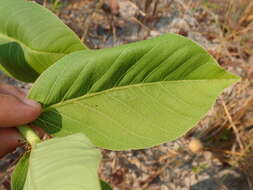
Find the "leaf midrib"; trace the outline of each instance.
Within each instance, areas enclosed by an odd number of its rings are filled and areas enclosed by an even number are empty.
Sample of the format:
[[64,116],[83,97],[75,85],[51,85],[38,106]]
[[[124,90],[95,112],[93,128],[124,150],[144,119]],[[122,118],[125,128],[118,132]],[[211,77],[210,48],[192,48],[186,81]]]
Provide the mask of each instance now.
[[45,108],[42,112],[45,112],[51,109],[51,108],[55,108],[63,106],[67,104],[70,104],[74,102],[78,101],[95,96],[96,96],[110,92],[123,90],[125,89],[132,88],[136,88],[146,86],[151,86],[159,84],[168,83],[179,83],[188,81],[195,82],[215,81],[231,81],[232,84],[232,81],[236,82],[240,80],[240,78],[234,77],[236,78],[220,79],[213,79],[195,80],[186,80],[168,81],[163,81],[148,83],[142,83],[129,85],[117,87],[115,87],[101,91],[84,95],[79,97],[70,99],[69,100],[58,102],[60,103],[53,104]]
[[66,55],[68,54],[56,52],[52,52],[39,50],[34,49],[30,47],[23,42],[19,40],[9,36],[3,33],[0,33],[0,38],[2,38],[6,39],[10,41],[13,41],[18,43],[22,46],[31,51],[39,54],[53,54],[62,55]]

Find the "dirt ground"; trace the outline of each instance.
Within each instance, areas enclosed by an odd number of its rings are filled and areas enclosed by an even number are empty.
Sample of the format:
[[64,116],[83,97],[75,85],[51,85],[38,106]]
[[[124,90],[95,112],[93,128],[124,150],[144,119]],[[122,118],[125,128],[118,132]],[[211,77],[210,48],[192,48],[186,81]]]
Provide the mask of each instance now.
[[[135,41],[147,39],[165,33],[172,32],[181,34],[199,43],[209,51],[217,60],[221,66],[241,76],[241,82],[226,90],[218,99],[215,106],[197,126],[182,138],[147,150],[121,151],[113,151],[103,150],[103,161],[100,167],[100,176],[117,190],[253,190],[253,147],[252,143],[253,129],[253,0],[247,0],[111,0],[71,0],[60,1],[54,0],[48,1],[38,0],[38,2],[55,12],[64,22],[76,32],[83,42],[93,49],[115,46]],[[22,147],[14,153],[9,155],[4,159],[0,161],[0,189],[9,189],[9,177],[18,154],[22,153]],[[29,89],[30,84],[24,84],[8,78],[0,73],[0,80],[9,83]],[[200,146],[199,150],[194,151],[193,146]]]

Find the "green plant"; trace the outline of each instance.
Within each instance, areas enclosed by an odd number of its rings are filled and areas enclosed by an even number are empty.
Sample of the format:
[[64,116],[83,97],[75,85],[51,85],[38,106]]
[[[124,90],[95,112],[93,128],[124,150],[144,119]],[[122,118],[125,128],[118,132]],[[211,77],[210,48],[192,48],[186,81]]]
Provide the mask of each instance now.
[[111,189],[108,185],[98,180],[97,169],[101,156],[97,147],[113,150],[122,150],[147,148],[180,137],[198,122],[210,108],[224,88],[238,81],[240,78],[219,67],[215,60],[202,48],[190,40],[175,34],[166,34],[152,39],[111,48],[99,50],[90,50],[80,42],[77,36],[50,12],[36,4],[22,0],[1,0],[0,9],[0,57],[1,69],[10,75],[20,80],[31,82],[35,81],[28,97],[41,103],[43,107],[43,113],[33,124],[43,128],[46,132],[56,137],[42,142],[30,128],[22,125],[18,128],[30,145],[32,150],[23,155],[12,176],[12,190],[51,190],[88,189],[95,190],[104,189]]
[[50,0],[48,1],[49,5],[48,8],[55,13],[58,13],[61,8],[66,5],[67,2],[64,2],[60,0]]

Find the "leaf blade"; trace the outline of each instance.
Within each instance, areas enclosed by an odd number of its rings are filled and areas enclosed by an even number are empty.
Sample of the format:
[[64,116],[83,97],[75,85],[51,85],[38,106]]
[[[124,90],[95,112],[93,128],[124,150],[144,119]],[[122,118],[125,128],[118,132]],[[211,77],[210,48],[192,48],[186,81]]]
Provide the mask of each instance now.
[[51,139],[39,144],[32,150],[30,160],[30,164],[27,179],[23,190],[42,190],[46,188],[48,190],[61,190],[74,189],[78,190],[89,189],[100,190],[100,186],[97,174],[98,165],[101,158],[101,154],[90,142],[84,135],[80,134],[76,134],[62,138],[57,138]]
[[29,82],[34,81],[40,73],[60,58],[74,51],[87,49],[86,48],[72,31],[67,27],[54,15],[51,12],[37,4],[23,0],[2,0],[0,7],[0,62],[3,67],[17,79]]
[[[28,97],[43,103],[44,111],[39,119],[35,123],[54,135],[59,136],[79,132],[85,133],[95,145],[108,149],[118,150],[147,148],[181,136],[198,122],[213,104],[216,98],[224,88],[238,81],[238,77],[222,69],[206,51],[191,41],[180,36],[172,34],[168,34],[153,39],[112,48],[94,51],[77,52],[63,58],[55,65],[47,70],[34,85]],[[73,65],[68,64],[71,60]]]
[[23,189],[26,179],[28,169],[30,153],[28,152],[26,152],[19,161],[16,166],[15,169],[12,174],[11,179],[11,189],[14,190],[23,190]]

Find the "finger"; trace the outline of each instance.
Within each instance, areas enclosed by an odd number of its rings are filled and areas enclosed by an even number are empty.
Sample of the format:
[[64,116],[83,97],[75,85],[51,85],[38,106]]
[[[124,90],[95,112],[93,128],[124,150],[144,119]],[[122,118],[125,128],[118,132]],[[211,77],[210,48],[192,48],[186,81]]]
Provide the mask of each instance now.
[[0,94],[0,127],[9,127],[21,125],[29,123],[36,119],[40,114],[41,112],[41,105],[38,103],[32,100],[27,99],[23,97],[22,101],[16,97],[11,95],[4,94]]
[[16,128],[0,128],[0,141],[1,139],[0,148],[0,158],[9,153],[15,150],[16,148],[17,147],[23,144],[24,141],[22,137]]
[[26,99],[27,91],[28,90],[24,89],[18,88],[14,86],[1,83],[0,84],[0,94],[12,95],[18,98],[18,99],[26,104],[38,106],[38,103],[34,101],[27,98]]
[[14,86],[9,85],[1,83],[0,84],[0,93],[2,94],[6,94],[15,96],[21,100],[24,98],[25,98],[26,94],[28,94],[24,91],[26,90],[23,90]]

